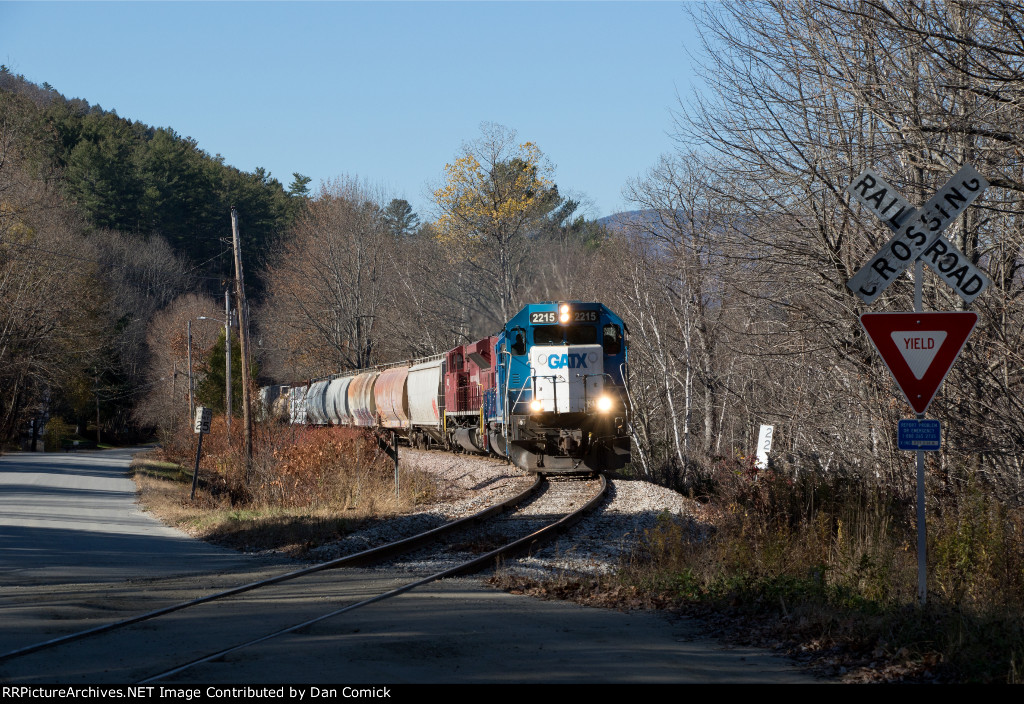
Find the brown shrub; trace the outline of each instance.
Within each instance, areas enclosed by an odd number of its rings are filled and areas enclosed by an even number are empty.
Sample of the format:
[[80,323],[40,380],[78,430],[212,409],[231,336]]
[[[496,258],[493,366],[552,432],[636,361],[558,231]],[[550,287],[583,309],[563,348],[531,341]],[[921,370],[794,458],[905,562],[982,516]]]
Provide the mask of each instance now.
[[[200,465],[200,479],[205,491],[229,497],[233,505],[274,507],[333,508],[339,510],[359,509],[368,513],[380,510],[397,510],[431,493],[422,480],[411,477],[402,480],[402,498],[394,495],[394,462],[379,449],[372,433],[352,428],[325,428],[283,425],[271,421],[254,424],[252,461],[247,470],[242,450],[242,430],[240,421],[233,421],[229,440],[223,416],[215,416],[211,425],[211,432],[204,437]],[[198,438],[188,427],[168,438],[161,451],[164,458],[190,468],[194,467]]]

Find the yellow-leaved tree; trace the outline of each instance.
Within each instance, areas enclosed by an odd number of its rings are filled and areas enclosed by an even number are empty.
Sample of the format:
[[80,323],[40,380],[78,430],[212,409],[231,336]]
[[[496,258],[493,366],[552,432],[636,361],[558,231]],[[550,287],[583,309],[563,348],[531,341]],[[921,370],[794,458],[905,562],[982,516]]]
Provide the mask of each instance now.
[[471,298],[478,311],[493,322],[506,321],[518,310],[523,289],[525,268],[529,265],[529,237],[537,232],[544,218],[561,200],[552,180],[552,166],[537,146],[530,142],[518,143],[515,131],[500,125],[486,123],[481,126],[482,136],[473,142],[464,144],[460,156],[445,167],[445,182],[433,193],[438,216],[435,226],[438,238],[450,255],[466,265],[460,272],[460,290]]

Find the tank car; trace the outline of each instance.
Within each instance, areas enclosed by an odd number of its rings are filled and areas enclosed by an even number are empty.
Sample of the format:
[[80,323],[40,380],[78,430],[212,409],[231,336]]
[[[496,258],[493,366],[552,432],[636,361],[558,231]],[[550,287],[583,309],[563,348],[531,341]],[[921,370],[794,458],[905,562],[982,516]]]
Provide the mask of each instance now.
[[291,424],[304,424],[307,422],[306,401],[308,386],[298,385],[290,387],[288,394],[289,399],[288,404],[288,414]]
[[288,386],[273,385],[260,388],[257,418],[264,420],[273,420],[284,423],[290,422],[289,403],[290,388]]

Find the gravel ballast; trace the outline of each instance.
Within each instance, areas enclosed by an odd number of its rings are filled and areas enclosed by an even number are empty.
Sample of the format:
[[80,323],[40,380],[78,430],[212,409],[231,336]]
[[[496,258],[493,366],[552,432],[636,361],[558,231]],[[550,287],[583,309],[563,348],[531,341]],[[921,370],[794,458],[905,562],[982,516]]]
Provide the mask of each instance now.
[[[699,511],[698,503],[671,490],[645,481],[616,478],[611,480],[607,499],[598,509],[535,554],[505,563],[502,567],[503,574],[541,579],[557,576],[578,576],[610,573],[630,554],[646,531],[656,525],[661,515],[695,518]],[[401,448],[401,461],[411,469],[429,474],[436,483],[440,500],[425,510],[368,524],[342,540],[314,551],[311,557],[324,560],[394,541],[471,514],[519,494],[532,484],[533,477],[512,465],[492,458]],[[489,530],[501,530],[499,522]]]

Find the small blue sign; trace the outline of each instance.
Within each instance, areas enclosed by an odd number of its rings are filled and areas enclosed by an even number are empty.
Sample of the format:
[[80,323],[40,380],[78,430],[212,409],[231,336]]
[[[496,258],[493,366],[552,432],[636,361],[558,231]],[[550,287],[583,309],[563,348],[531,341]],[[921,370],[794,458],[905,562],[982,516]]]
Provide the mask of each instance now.
[[941,446],[941,424],[939,420],[904,419],[898,422],[898,446],[899,450],[922,451],[938,451]]

